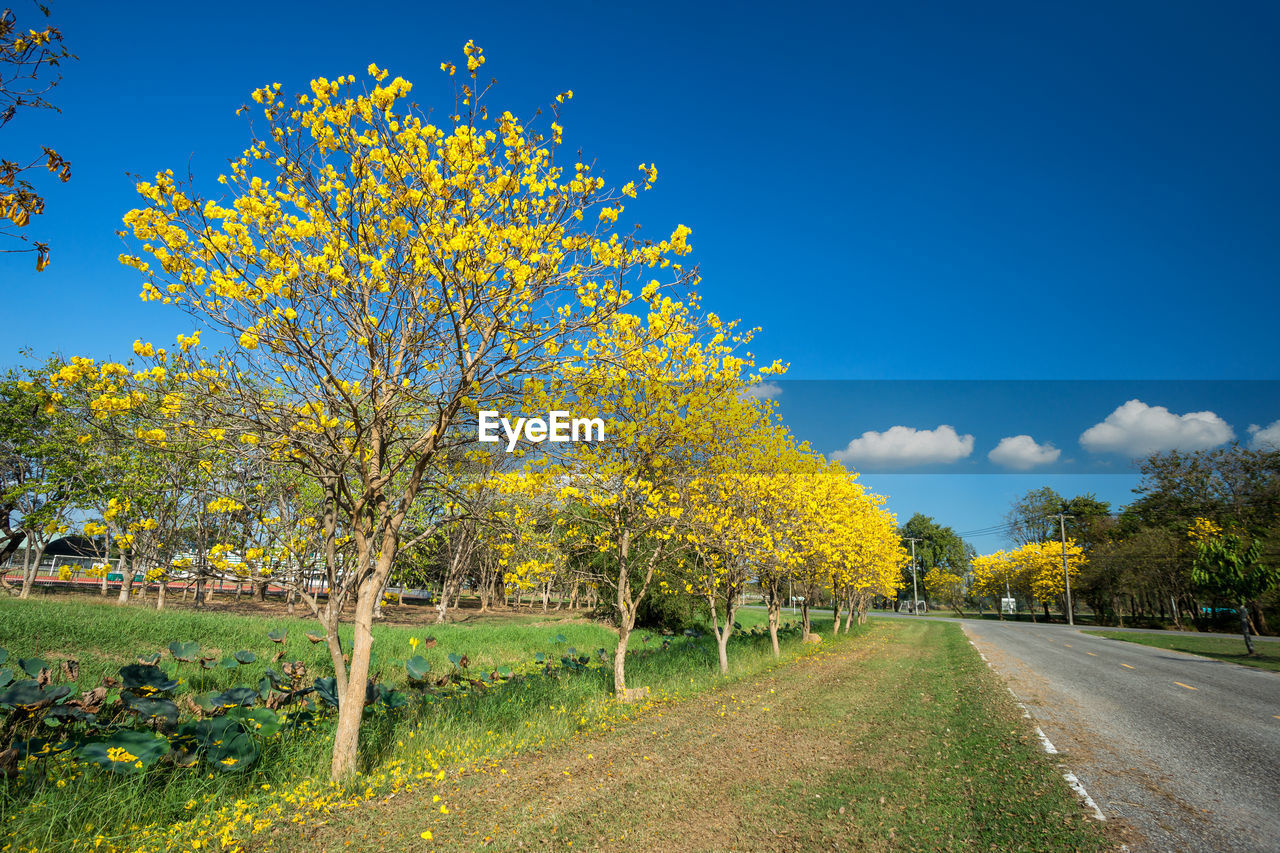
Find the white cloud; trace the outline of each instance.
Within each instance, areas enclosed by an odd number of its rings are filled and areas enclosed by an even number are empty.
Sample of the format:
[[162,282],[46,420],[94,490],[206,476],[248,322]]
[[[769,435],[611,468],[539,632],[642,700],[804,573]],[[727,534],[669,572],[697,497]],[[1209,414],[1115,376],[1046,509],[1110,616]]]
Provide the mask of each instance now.
[[1249,425],[1248,430],[1252,437],[1252,448],[1258,450],[1280,450],[1280,419],[1263,428],[1258,425]]
[[1150,406],[1135,398],[1120,406],[1103,421],[1086,430],[1079,438],[1081,446],[1094,453],[1114,452],[1133,457],[1139,457],[1174,449],[1188,451],[1207,449],[1221,444],[1234,438],[1233,429],[1212,410],[1176,415],[1163,406]]
[[941,425],[932,431],[897,425],[883,432],[867,431],[851,441],[845,450],[832,453],[831,458],[844,462],[883,466],[909,466],[939,463],[951,463],[971,455],[975,438],[971,435],[959,435],[951,425]]
[[1029,470],[1039,465],[1050,464],[1057,461],[1062,452],[1050,443],[1038,444],[1031,436],[1023,434],[1003,438],[995,448],[988,453],[988,457],[993,463],[1009,468],[1022,471]]
[[783,389],[776,382],[766,381],[750,386],[742,391],[742,396],[746,398],[759,399],[773,399],[781,395]]

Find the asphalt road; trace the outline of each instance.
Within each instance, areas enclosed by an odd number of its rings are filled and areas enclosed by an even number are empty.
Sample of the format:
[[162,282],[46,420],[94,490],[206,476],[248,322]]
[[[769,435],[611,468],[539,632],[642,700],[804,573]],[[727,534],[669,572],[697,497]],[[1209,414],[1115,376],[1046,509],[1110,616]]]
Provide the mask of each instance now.
[[1061,625],[963,620],[964,630],[1027,708],[1108,818],[1121,820],[1132,851],[1280,851],[1280,674],[1165,650],[1085,635],[1077,628]]

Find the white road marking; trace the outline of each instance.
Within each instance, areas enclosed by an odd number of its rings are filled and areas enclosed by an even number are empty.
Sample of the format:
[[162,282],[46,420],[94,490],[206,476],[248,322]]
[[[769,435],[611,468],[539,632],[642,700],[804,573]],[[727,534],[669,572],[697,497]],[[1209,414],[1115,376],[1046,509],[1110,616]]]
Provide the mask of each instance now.
[[[1092,812],[1094,819],[1104,822],[1107,818],[1079,780],[1070,770],[1060,763],[1058,766],[1069,785],[1081,798],[1085,804]],[[1035,731],[1039,738],[1046,753],[1053,755],[1060,754],[1058,750],[1047,737],[1041,728],[1037,725]],[[1008,691],[1018,705],[1022,709],[1024,718],[1031,718],[1030,712],[1010,686],[1006,685]],[[979,655],[994,672],[994,667],[979,650]],[[969,641],[977,651],[976,645],[970,637]],[[1127,846],[1123,846],[1121,850],[1127,850]]]

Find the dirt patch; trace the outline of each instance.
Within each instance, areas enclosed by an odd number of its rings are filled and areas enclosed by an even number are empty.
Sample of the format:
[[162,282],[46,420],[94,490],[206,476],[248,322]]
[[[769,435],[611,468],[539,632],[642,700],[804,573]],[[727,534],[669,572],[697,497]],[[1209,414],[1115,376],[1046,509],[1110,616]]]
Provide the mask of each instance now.
[[[797,725],[815,696],[845,687],[872,649],[867,645],[834,653],[820,652],[765,677],[724,687],[685,702],[654,708],[641,719],[609,733],[577,738],[554,752],[531,754],[507,765],[480,768],[461,780],[444,799],[451,814],[442,817],[428,796],[411,796],[377,809],[378,837],[357,839],[346,833],[355,827],[326,828],[308,841],[316,849],[402,849],[424,846],[420,832],[429,828],[438,847],[556,848],[582,848],[646,850],[753,850],[784,851],[808,849],[824,832],[814,827],[808,811],[750,808],[777,792],[823,780],[831,768],[846,765],[860,732],[845,727],[840,736],[816,737],[811,726]],[[839,819],[844,808],[835,807],[831,817]]]

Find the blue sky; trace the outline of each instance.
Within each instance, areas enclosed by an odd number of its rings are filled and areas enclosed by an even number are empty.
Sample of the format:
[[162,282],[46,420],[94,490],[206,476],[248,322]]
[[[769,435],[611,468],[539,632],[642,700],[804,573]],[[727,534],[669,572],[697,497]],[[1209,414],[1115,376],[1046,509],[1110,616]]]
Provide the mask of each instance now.
[[[755,353],[790,362],[792,378],[808,380],[1280,380],[1280,287],[1280,110],[1280,6],[1270,2],[629,4],[576,2],[460,4],[402,3],[107,4],[54,0],[54,20],[81,61],[69,63],[55,97],[63,113],[24,113],[4,129],[6,159],[49,144],[73,162],[73,182],[50,188],[48,211],[30,229],[53,245],[53,266],[37,276],[26,257],[0,254],[0,283],[11,319],[0,360],[15,362],[18,349],[123,357],[136,337],[165,341],[185,329],[174,312],[137,301],[138,280],[118,264],[120,217],[133,205],[130,174],[190,168],[205,188],[249,137],[235,111],[254,87],[274,81],[297,91],[313,77],[357,73],[373,61],[414,82],[416,101],[446,106],[451,89],[437,68],[471,38],[484,47],[497,85],[489,104],[525,116],[566,88],[576,93],[563,118],[567,142],[594,158],[607,178],[631,180],[640,162],[656,162],[660,183],[627,213],[665,234],[678,222],[690,226],[706,307],[763,328]],[[1042,484],[1036,475],[974,477],[968,492],[954,475],[932,489],[920,475],[894,475],[893,508],[905,516],[919,508],[962,530],[998,523],[1012,494]],[[834,452],[867,430],[948,425],[976,436],[975,458],[985,459],[987,440],[1030,430],[905,406],[900,413],[839,405],[825,421],[794,423],[797,433]],[[1139,399],[1177,414],[1234,406],[1226,420],[1242,438],[1249,419],[1280,419],[1249,396],[1275,390],[1264,384],[1216,398],[1207,382],[1204,398]],[[1080,455],[1073,438],[1132,397],[1123,394],[1064,414],[1058,448]],[[1126,501],[1134,478],[1096,472],[1083,490]]]

